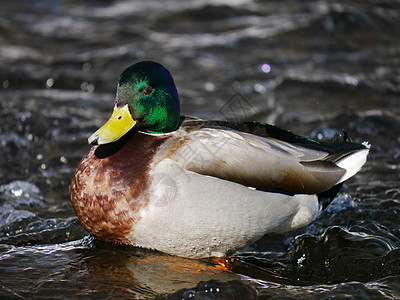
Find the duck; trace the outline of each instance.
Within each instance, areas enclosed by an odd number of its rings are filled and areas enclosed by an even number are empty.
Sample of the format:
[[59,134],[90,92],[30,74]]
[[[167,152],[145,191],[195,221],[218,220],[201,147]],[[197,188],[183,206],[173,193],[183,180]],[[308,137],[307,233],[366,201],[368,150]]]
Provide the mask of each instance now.
[[172,255],[195,259],[211,257],[226,257],[256,241],[268,233],[294,230],[311,223],[334,198],[344,182],[356,174],[366,162],[370,146],[369,142],[357,143],[346,140],[331,142],[316,141],[266,123],[222,120],[206,120],[180,114],[180,99],[172,75],[163,65],[152,61],[142,61],[129,66],[119,77],[113,111],[108,121],[87,139],[91,147],[81,161],[72,178],[70,189],[72,207],[79,221],[88,232],[101,240],[151,249]]

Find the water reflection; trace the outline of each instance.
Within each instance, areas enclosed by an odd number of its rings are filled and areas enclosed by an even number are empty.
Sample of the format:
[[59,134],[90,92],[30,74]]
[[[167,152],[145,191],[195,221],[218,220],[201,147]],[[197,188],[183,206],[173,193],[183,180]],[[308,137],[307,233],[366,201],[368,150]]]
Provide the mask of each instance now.
[[[6,285],[10,296],[17,295],[24,297],[41,297],[56,293],[65,297],[74,296],[103,296],[110,295],[128,298],[152,298],[186,288],[191,288],[201,281],[217,280],[222,281],[238,280],[238,276],[232,273],[221,271],[210,262],[185,259],[145,250],[136,249],[131,247],[118,246],[95,241],[91,238],[85,238],[81,240],[62,244],[44,246],[22,247],[1,246],[3,254],[0,264],[4,278],[1,283]],[[19,266],[25,266],[22,270]],[[19,274],[14,273],[18,270]]]

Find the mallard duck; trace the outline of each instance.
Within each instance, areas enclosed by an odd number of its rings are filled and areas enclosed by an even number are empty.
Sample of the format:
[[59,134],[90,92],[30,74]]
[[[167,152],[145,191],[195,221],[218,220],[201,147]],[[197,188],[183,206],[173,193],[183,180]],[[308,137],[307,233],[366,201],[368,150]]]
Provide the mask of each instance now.
[[268,232],[279,232],[292,230],[310,223],[335,196],[344,181],[356,174],[366,161],[369,150],[369,143],[359,144],[347,141],[327,143],[312,140],[268,124],[249,122],[209,121],[180,115],[180,100],[172,77],[168,70],[156,62],[144,61],[132,65],[123,71],[119,79],[114,109],[110,119],[87,140],[93,145],[83,158],[73,176],[70,190],[72,206],[79,220],[89,233],[103,240],[149,248],[170,254],[189,258],[224,257],[260,238]]

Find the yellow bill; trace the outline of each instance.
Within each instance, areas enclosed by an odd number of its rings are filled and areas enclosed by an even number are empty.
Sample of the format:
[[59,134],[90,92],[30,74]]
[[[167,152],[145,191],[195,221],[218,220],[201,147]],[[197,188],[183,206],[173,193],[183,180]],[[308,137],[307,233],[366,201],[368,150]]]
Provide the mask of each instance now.
[[136,122],[132,117],[129,111],[128,105],[119,108],[115,105],[111,116],[109,120],[99,129],[88,138],[89,144],[105,144],[117,141],[119,139],[135,126]]

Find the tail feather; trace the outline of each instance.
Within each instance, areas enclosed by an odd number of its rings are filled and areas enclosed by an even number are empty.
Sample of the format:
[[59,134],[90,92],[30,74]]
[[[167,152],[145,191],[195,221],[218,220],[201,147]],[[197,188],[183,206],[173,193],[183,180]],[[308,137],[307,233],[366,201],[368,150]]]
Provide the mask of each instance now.
[[364,149],[353,152],[346,156],[335,162],[337,166],[345,170],[345,172],[341,178],[337,183],[341,183],[345,181],[356,174],[366,162],[369,151],[370,146],[368,143],[364,143],[365,148]]
[[342,186],[344,181],[355,175],[362,167],[365,163],[369,154],[370,144],[364,141],[363,145],[366,148],[359,150],[353,151],[344,156],[336,161],[335,160],[335,164],[339,167],[345,170],[345,172],[340,179],[337,184],[330,189],[324,192],[318,194],[318,200],[320,204],[322,209],[325,209],[334,199]]

